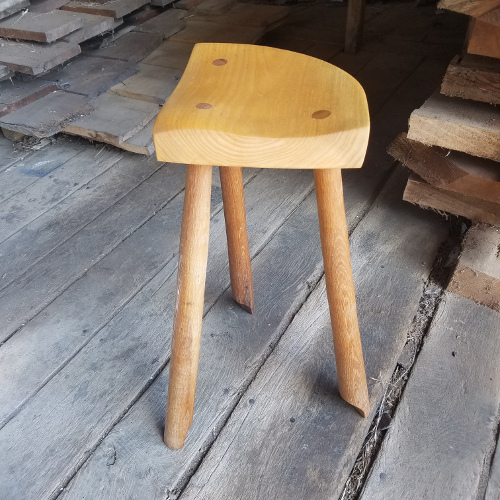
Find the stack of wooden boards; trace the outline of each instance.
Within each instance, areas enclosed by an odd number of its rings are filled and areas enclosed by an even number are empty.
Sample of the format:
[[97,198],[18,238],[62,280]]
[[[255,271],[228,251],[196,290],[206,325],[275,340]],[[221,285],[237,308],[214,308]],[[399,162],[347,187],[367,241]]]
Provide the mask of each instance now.
[[[500,50],[500,0],[485,0],[480,2],[471,0],[442,0],[438,6],[474,16],[471,21],[468,44],[469,52],[453,59],[447,70],[440,91],[431,96],[422,106],[411,114],[408,134],[401,134],[389,147],[389,153],[413,171],[404,194],[404,200],[442,212],[463,216],[474,221],[500,226],[500,108],[496,105],[500,104]],[[476,26],[488,23],[492,29],[479,32]],[[481,39],[481,51],[476,50],[479,35]]]
[[[54,29],[49,30],[47,22],[42,29],[34,29],[38,15],[18,14],[7,19],[10,31],[0,22],[0,34],[13,37],[23,32],[26,40],[36,40],[36,42],[21,42],[5,39],[3,43],[13,46],[11,60],[0,49],[0,61],[4,60],[13,70],[39,76],[29,82],[17,79],[0,82],[0,126],[7,137],[14,138],[19,134],[46,138],[61,131],[110,144],[137,153],[150,155],[153,151],[152,130],[155,117],[181,77],[195,43],[206,42],[256,43],[265,33],[284,22],[289,13],[289,7],[243,3],[235,4],[235,0],[205,0],[201,3],[189,4],[190,11],[174,8],[169,8],[142,23],[122,29],[119,36],[113,36],[108,43],[100,43],[97,49],[92,46],[92,40],[83,45],[83,54],[62,67],[46,70],[62,61],[51,60],[50,66],[39,55],[40,46],[56,51],[58,47],[74,47],[77,54],[81,47],[74,42],[78,32],[88,26],[88,18],[101,18],[121,23],[119,16],[125,15],[124,2],[135,9],[149,0],[111,0],[107,2],[89,3],[81,0],[68,2],[61,9],[50,12],[50,20],[62,16],[67,20],[64,29],[54,21]],[[16,64],[12,59],[22,57],[26,60],[31,57],[29,64]],[[21,47],[26,47],[26,54],[22,52]],[[56,0],[39,0],[43,2],[52,2]]]

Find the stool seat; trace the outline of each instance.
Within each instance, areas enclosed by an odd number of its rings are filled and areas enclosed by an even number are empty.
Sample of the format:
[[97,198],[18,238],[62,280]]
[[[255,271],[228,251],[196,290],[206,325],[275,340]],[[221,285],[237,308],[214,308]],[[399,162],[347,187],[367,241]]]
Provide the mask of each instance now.
[[186,69],[179,83],[159,114],[153,130],[157,159],[161,161],[206,165],[270,168],[360,168],[363,162],[369,135],[369,115],[365,94],[360,84],[346,72],[328,63],[305,55],[268,47],[248,45],[202,43],[195,46]]

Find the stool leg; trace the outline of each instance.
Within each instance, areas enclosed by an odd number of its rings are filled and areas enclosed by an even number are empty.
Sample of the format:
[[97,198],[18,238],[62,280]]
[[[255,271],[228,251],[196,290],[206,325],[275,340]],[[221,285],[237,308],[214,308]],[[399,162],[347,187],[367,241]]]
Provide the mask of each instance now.
[[341,169],[316,169],[314,174],[326,284],[331,320],[340,394],[346,401],[355,406],[363,417],[368,416],[370,409],[362,350],[357,317],[355,293],[350,258],[349,245],[342,186]]
[[254,313],[254,297],[246,219],[242,173],[242,169],[238,167],[219,167],[227,238],[232,294],[234,300],[247,312]]
[[199,165],[187,165],[185,196],[181,229],[176,300],[170,366],[164,441],[169,448],[178,449],[182,447],[192,421],[195,395],[199,356],[208,250],[212,167]]

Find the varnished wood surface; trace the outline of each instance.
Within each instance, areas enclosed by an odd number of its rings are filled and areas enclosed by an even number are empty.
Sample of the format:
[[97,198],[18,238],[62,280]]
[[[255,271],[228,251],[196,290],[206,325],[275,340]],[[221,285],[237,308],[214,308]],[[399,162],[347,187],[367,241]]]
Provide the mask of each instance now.
[[270,168],[359,168],[363,161],[369,133],[369,115],[364,91],[357,81],[342,70],[322,61],[299,54],[267,47],[232,44],[197,44],[181,80],[160,113],[154,128],[155,144],[158,159],[164,161],[178,161],[191,163]]
[[178,449],[182,447],[193,418],[194,400],[195,396],[203,312],[210,222],[210,202],[212,171],[212,166],[188,165],[186,176],[186,192],[184,200],[180,239],[179,260],[173,334],[172,339],[167,407],[164,437],[165,444],[172,449]]

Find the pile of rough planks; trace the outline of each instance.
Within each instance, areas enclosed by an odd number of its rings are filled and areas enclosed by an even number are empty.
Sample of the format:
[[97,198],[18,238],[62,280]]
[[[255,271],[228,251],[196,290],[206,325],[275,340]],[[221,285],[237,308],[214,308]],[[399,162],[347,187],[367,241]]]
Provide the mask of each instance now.
[[[132,152],[149,155],[153,153],[152,130],[155,117],[181,77],[195,42],[256,43],[265,33],[284,22],[290,10],[285,6],[238,3],[233,0],[178,1],[173,8],[152,11],[150,6],[128,14],[150,0],[100,0],[96,3],[89,3],[85,0],[56,0],[65,5],[46,14],[19,13],[0,22],[0,35],[32,41],[4,40],[0,53],[0,60],[12,70],[39,76],[27,82],[17,78],[0,81],[0,126],[7,137],[15,139],[21,135],[48,137],[60,132],[76,135],[110,144]],[[106,20],[108,30],[120,23],[127,13],[130,21],[118,33],[96,43],[96,31],[78,35],[97,19]],[[62,67],[52,68],[65,61],[64,57],[52,57],[49,62],[40,55],[44,51],[75,47],[71,57],[79,53],[82,41],[82,54]],[[151,0],[153,4],[162,6],[173,0]],[[56,19],[67,19],[64,29]],[[53,4],[55,0],[31,0]],[[40,19],[48,20],[41,29]]]
[[[418,109],[411,114],[408,134],[401,134],[390,146],[388,152],[412,170],[404,195],[404,200],[432,209],[465,217],[475,221],[500,226],[500,107],[500,62],[498,50],[500,46],[500,0],[487,0],[480,2],[469,0],[442,0],[438,6],[473,16],[471,23],[474,29],[469,30],[469,52],[454,58],[448,68],[441,87],[441,91],[434,94]],[[479,35],[475,28],[480,23],[489,23],[493,30],[481,32],[483,52],[473,51],[470,47],[477,47],[476,41]],[[485,47],[492,47],[490,52]]]

